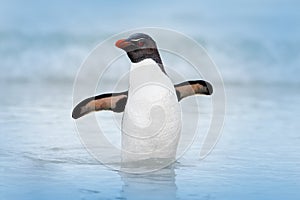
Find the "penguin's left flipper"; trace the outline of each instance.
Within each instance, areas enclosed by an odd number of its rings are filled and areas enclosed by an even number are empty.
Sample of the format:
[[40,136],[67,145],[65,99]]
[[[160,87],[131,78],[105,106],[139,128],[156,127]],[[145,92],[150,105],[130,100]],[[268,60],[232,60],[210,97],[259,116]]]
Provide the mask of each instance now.
[[[119,113],[124,111],[127,100],[128,91],[117,93],[111,93],[103,94],[93,97],[88,98],[82,101],[73,109],[72,116],[75,119],[79,118],[91,112],[95,111],[108,110]],[[198,94],[207,95],[211,95],[213,91],[213,88],[211,84],[205,81],[201,80],[195,80],[183,82],[179,84],[174,85],[178,101],[180,101],[184,98],[194,95]]]
[[213,92],[213,87],[209,82],[202,80],[191,80],[193,81],[188,81],[177,84],[173,87],[175,87],[178,100],[179,101],[180,101],[184,98],[195,95],[199,94],[206,95],[211,95]]

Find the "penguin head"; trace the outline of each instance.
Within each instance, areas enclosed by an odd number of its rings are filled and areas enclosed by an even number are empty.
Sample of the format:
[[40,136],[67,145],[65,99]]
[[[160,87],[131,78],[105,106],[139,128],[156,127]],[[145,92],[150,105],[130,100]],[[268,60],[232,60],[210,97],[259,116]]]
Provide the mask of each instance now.
[[142,33],[136,33],[131,35],[126,39],[121,39],[116,42],[115,45],[126,52],[131,62],[136,63],[148,58],[150,58],[160,65],[162,65],[162,62],[155,42],[149,35]]
[[126,39],[122,39],[118,40],[115,44],[117,47],[122,49],[127,52],[127,53],[135,50],[150,49],[157,49],[156,43],[155,42],[149,35],[142,33],[136,33],[131,35]]

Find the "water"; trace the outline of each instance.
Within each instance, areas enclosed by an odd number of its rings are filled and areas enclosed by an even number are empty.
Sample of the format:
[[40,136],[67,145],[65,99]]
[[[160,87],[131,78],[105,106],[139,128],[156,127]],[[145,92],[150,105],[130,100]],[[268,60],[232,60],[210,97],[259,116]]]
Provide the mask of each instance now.
[[[5,79],[24,80],[67,80],[72,81],[81,63],[92,49],[100,42],[110,36],[119,32],[140,27],[159,27],[177,30],[194,38],[209,51],[208,52],[219,67],[224,79],[228,82],[286,82],[299,83],[300,45],[299,6],[299,1],[268,0],[263,2],[258,0],[241,2],[236,0],[232,0],[224,2],[204,2],[194,0],[190,2],[158,1],[141,2],[128,4],[127,2],[95,2],[91,3],[67,1],[62,2],[57,0],[47,4],[34,0],[27,2],[13,0],[2,4],[0,8],[0,47],[1,61],[0,76],[1,80]],[[158,13],[154,7],[158,6],[162,9]]]
[[[299,121],[300,117],[299,46],[299,3],[295,1],[227,1],[221,5],[214,2],[192,1],[188,3],[182,2],[152,2],[130,4],[123,2],[101,2],[90,4],[85,2],[55,1],[49,4],[31,0],[25,3],[20,1],[10,1],[1,4],[0,11],[0,140],[0,199],[142,199],[231,199],[300,199],[300,150]],[[219,68],[225,81],[226,93],[226,120],[221,138],[212,153],[202,161],[198,157],[210,114],[210,98],[197,97],[201,107],[200,111],[202,122],[199,136],[188,151],[174,165],[154,173],[138,175],[120,173],[101,164],[90,155],[81,143],[71,118],[73,81],[82,61],[97,44],[111,35],[128,29],[146,26],[157,26],[174,29],[193,37],[204,46]],[[112,141],[119,141],[119,130],[111,125],[111,112],[96,113]],[[192,119],[196,116],[191,104],[193,98],[181,101],[186,113],[186,120]],[[107,72],[107,80],[113,80],[128,69],[128,63],[122,70],[113,68]],[[167,66],[175,66],[180,62],[163,54],[163,59]],[[109,91],[110,87],[103,83],[97,92]],[[156,12],[153,8],[157,3],[164,12]],[[129,62],[124,58],[123,63]],[[146,16],[145,9],[149,12]]]
[[[227,117],[222,137],[213,152],[203,160],[197,158],[201,144],[199,137],[189,151],[173,166],[153,174],[133,175],[119,173],[100,164],[89,155],[80,142],[70,115],[71,111],[71,92],[72,85],[60,84],[46,85],[17,84],[1,85],[1,91],[5,93],[5,98],[1,98],[1,118],[0,174],[1,180],[0,189],[1,199],[50,199],[57,198],[88,199],[139,199],[142,195],[149,199],[157,198],[163,199],[299,199],[300,173],[300,138],[298,134],[300,106],[296,106],[300,99],[299,87],[279,85],[272,86],[266,85],[245,86],[227,85]],[[290,117],[291,113],[298,113],[294,117]],[[188,100],[181,103],[188,106]],[[280,95],[284,91],[288,96]],[[189,117],[193,117],[192,111]]]

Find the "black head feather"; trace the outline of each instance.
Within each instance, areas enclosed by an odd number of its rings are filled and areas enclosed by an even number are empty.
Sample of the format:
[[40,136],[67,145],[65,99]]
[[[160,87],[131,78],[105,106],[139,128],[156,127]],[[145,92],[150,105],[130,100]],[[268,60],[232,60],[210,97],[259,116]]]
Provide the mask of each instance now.
[[132,63],[137,63],[145,59],[150,58],[154,60],[160,67],[164,73],[166,73],[164,69],[162,61],[158,51],[157,46],[155,42],[149,35],[142,33],[137,33],[130,35],[127,39],[123,39],[116,42],[116,46],[124,50],[127,54]]

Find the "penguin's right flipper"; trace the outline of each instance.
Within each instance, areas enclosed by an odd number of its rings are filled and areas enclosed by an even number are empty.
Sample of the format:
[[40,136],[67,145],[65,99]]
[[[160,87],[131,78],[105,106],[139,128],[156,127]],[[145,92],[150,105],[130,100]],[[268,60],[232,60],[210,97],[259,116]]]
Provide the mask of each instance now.
[[126,90],[125,92],[117,93],[111,93],[103,94],[93,97],[88,98],[82,101],[74,107],[72,114],[72,118],[77,119],[91,112],[96,111],[106,110],[110,110],[114,112],[122,112],[124,111],[127,100],[127,96],[128,92]]

